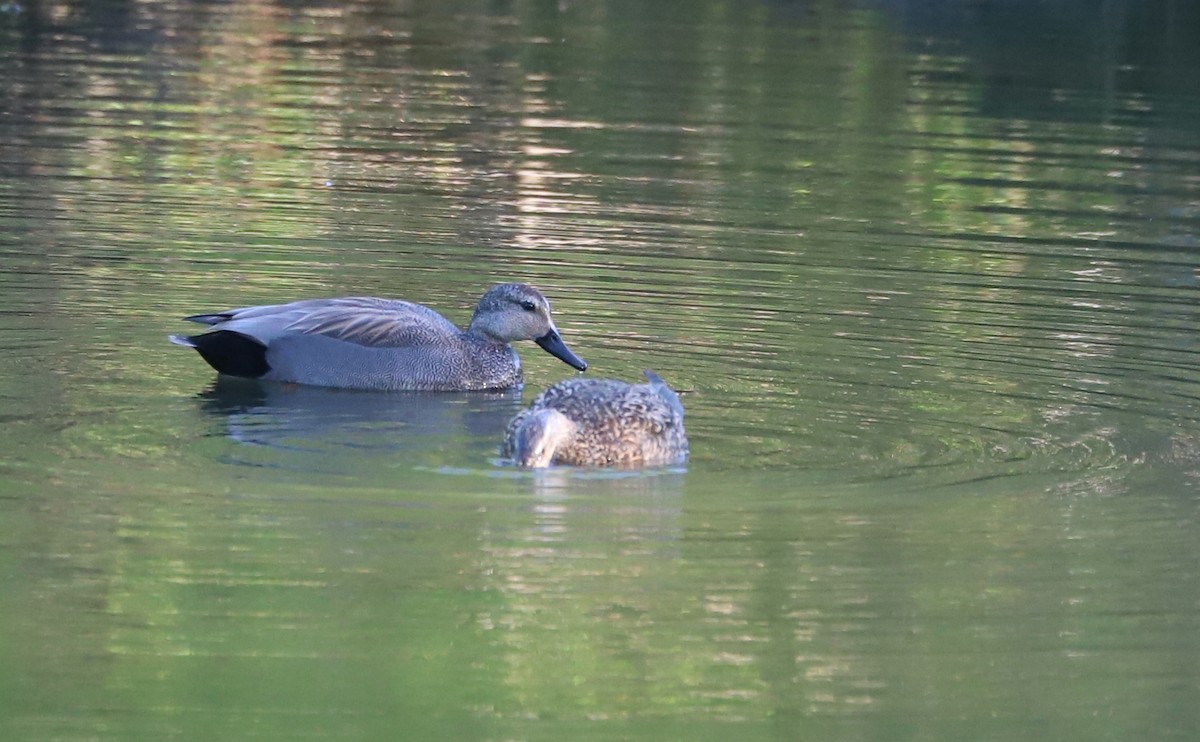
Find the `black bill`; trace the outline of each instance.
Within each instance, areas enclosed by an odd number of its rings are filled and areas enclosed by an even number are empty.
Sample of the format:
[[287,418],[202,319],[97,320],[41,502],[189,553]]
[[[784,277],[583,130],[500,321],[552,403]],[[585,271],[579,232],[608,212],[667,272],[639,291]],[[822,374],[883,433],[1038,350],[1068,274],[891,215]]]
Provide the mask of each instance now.
[[544,335],[534,340],[542,349],[571,366],[580,371],[586,370],[588,364],[572,352],[562,340],[556,330],[551,330]]

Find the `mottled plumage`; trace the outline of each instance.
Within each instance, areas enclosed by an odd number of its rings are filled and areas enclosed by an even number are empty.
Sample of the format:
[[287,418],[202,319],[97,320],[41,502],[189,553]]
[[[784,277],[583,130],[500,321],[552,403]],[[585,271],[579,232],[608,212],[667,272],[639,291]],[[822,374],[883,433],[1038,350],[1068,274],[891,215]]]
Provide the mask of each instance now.
[[385,390],[472,390],[509,388],[523,383],[519,357],[508,343],[519,340],[533,340],[548,352],[581,371],[588,366],[563,343],[550,316],[550,303],[534,288],[524,284],[500,284],[489,289],[480,300],[466,332],[426,306],[405,301],[367,297],[307,300],[278,305],[255,306],[192,316],[185,319],[214,327],[213,331],[191,336],[171,336],[172,342],[195,348],[214,369],[225,374],[331,387]]
[[502,454],[524,467],[543,467],[555,464],[595,467],[620,467],[657,466],[684,462],[688,454],[688,444],[683,424],[684,411],[677,394],[653,372],[645,371],[649,383],[631,384],[617,380],[573,378],[555,384],[536,397],[528,408],[517,415],[507,426]]

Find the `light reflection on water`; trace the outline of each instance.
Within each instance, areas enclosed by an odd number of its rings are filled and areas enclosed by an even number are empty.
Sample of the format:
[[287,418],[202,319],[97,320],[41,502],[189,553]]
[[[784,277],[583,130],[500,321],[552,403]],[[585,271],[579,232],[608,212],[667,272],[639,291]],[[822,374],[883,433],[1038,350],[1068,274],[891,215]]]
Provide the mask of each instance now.
[[[0,594],[2,736],[16,739],[301,736],[520,739],[911,736],[983,739],[1186,739],[1195,725],[1200,387],[1194,56],[1150,5],[1114,3],[1103,20],[1058,2],[1071,24],[1019,3],[1040,25],[987,5],[944,12],[941,3],[732,6],[715,0],[690,8],[613,3],[387,8],[372,4],[133,4],[111,15],[70,3],[38,3],[0,18],[0,189]],[[692,457],[687,466],[646,472],[516,471],[497,457],[501,430],[523,401],[571,371],[527,342],[520,347],[528,388],[503,395],[385,395],[215,381],[197,356],[165,343],[181,316],[212,308],[348,293],[419,300],[463,324],[484,287],[499,280],[528,280],[546,291],[565,339],[602,375],[634,380],[650,367],[683,392]]]

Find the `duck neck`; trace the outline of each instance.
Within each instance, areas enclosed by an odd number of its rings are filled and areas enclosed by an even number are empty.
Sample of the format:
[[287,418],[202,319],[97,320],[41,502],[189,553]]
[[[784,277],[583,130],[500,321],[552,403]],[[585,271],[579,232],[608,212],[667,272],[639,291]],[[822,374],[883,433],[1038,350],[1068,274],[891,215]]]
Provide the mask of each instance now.
[[463,334],[463,339],[471,348],[466,354],[467,361],[473,368],[472,377],[480,382],[475,388],[483,389],[506,388],[524,383],[519,355],[508,343],[496,340],[482,333],[473,333],[469,331]]
[[506,345],[508,342],[489,333],[478,323],[473,320],[463,335],[466,337],[478,341],[484,341],[493,344],[502,344]]

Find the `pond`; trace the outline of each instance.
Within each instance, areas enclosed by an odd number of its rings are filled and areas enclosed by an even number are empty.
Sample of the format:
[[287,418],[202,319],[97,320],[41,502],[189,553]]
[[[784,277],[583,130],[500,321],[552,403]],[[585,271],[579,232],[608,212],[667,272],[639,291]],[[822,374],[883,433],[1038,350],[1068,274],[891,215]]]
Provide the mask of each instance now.
[[[1200,720],[1200,13],[1187,3],[874,1],[240,2],[32,1],[0,5],[0,663],[0,738],[15,740],[453,739],[457,740],[702,739],[1194,740]],[[531,282],[549,297],[560,333],[597,376],[634,381],[651,368],[681,391],[692,452],[687,465],[640,471],[518,470],[499,456],[503,426],[534,394],[576,372],[530,343],[519,343],[526,386],[502,393],[367,393],[218,378],[194,352],[167,343],[189,314],[311,297],[365,295],[417,300],[462,325],[489,284]]]

